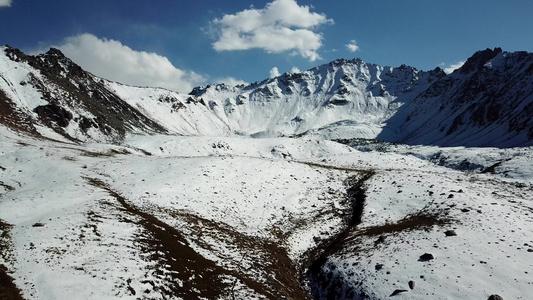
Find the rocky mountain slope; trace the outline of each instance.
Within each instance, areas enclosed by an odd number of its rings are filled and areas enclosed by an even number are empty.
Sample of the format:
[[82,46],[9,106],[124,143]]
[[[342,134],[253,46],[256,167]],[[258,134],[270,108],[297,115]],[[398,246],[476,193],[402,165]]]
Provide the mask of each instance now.
[[533,67],[533,54],[525,52],[506,53],[498,48],[478,52],[468,59],[462,67],[434,84],[408,104],[402,107],[399,113],[388,121],[392,124],[398,124],[399,136],[398,141],[411,144],[432,144],[444,146],[490,146],[509,147],[523,145],[530,145],[533,137]]

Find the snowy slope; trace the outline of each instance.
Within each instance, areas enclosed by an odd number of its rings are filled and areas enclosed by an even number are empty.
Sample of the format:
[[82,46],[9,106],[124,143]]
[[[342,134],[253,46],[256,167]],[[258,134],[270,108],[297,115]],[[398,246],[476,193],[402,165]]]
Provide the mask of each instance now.
[[146,116],[160,124],[168,131],[175,134],[186,135],[205,135],[210,136],[228,135],[232,134],[231,130],[227,124],[216,118],[203,101],[197,97],[182,94],[159,88],[137,87],[133,87],[114,82],[105,81],[105,86],[111,91],[117,95],[131,106],[136,108]]
[[[5,130],[1,149],[2,189],[0,207],[0,219],[13,226],[10,232],[12,258],[0,262],[7,266],[26,299],[78,298],[82,299],[141,298],[163,299],[169,295],[185,297],[229,298],[233,295],[256,295],[260,298],[287,297],[307,294],[299,285],[298,265],[302,254],[316,243],[314,239],[326,224],[332,228],[321,234],[327,237],[339,230],[350,205],[342,200],[344,187],[341,181],[347,171],[324,168],[279,158],[285,152],[298,159],[315,155],[315,151],[323,153],[350,153],[351,149],[332,142],[315,149],[308,146],[318,141],[271,140],[257,141],[257,148],[248,156],[239,149],[253,149],[246,139],[215,140],[228,153],[214,156],[213,140],[208,138],[187,138],[176,144],[176,138],[162,137],[151,142],[145,137],[143,144],[133,148],[96,144],[83,146],[32,139]],[[181,249],[173,250],[165,236],[158,228],[175,231],[171,243],[182,243]],[[177,259],[195,260],[189,267],[173,263]],[[162,144],[167,154],[146,154]],[[206,152],[191,156],[202,143]],[[258,263],[261,259],[274,264]],[[201,277],[193,281],[194,273]],[[203,270],[208,264],[213,269]]]
[[220,119],[224,120],[234,129],[247,135],[258,136],[286,136],[303,134],[313,130],[328,138],[334,137],[325,128],[329,126],[334,128],[336,135],[340,134],[336,127],[349,127],[341,137],[363,137],[372,138],[383,131],[384,123],[405,102],[413,98],[444,74],[442,71],[423,72],[406,66],[396,68],[384,67],[366,63],[358,59],[348,61],[340,60],[300,73],[286,73],[278,77],[249,85],[231,88],[224,85],[209,86],[205,88],[197,88],[191,93],[206,100]]
[[[468,173],[432,166],[430,162],[424,162],[412,157],[399,157],[391,160],[392,154],[370,152],[363,154],[355,154],[335,159],[342,165],[360,158],[377,169],[377,173],[365,183],[366,193],[365,207],[360,224],[345,234],[340,241],[328,250],[326,259],[315,265],[311,273],[315,297],[322,298],[330,297],[356,299],[386,299],[397,290],[404,290],[395,299],[486,299],[492,294],[498,294],[505,299],[528,299],[532,290],[531,259],[533,248],[530,232],[532,228],[531,207],[533,185],[529,179],[526,183],[496,179],[492,175]],[[434,259],[424,260],[419,257],[426,253],[433,255]],[[415,281],[414,290],[409,288],[408,281]],[[451,229],[456,236],[446,236]],[[529,172],[527,167],[522,167],[523,172]]]
[[[502,180],[501,174],[460,172],[411,155],[373,151],[361,152],[336,143],[317,139],[218,137],[133,136],[126,138],[125,146],[98,144],[79,145],[35,139],[2,128],[0,219],[13,226],[9,232],[11,237],[10,258],[2,260],[27,299],[79,298],[83,299],[148,298],[152,299],[201,297],[214,298],[307,298],[306,276],[310,276],[310,291],[319,298],[329,295],[357,299],[363,292],[372,299],[385,299],[396,289],[410,290],[396,297],[408,299],[483,299],[494,292],[511,299],[524,299],[531,286],[529,258],[531,223],[531,155],[520,156],[525,160]],[[350,178],[360,178],[370,170],[376,173],[363,183],[366,199],[360,224],[350,226],[353,207],[349,196]],[[435,255],[434,261],[418,261],[418,257],[427,252]],[[414,291],[406,287],[409,280],[417,282]],[[312,258],[326,254],[323,265]],[[179,262],[185,257],[195,263],[189,266]],[[445,237],[446,230],[454,230],[457,236]],[[418,216],[418,222],[409,223],[410,216]],[[206,287],[204,279],[212,283]]]

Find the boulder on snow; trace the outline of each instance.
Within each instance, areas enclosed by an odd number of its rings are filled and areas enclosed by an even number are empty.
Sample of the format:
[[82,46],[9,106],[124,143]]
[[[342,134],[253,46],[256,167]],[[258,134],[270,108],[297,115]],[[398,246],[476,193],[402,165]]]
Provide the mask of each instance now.
[[411,281],[408,282],[409,287],[412,291],[413,290],[415,286],[415,282],[411,280]]
[[434,259],[434,256],[433,255],[429,253],[426,253],[420,256],[420,258],[421,261],[426,261]]
[[504,299],[500,296],[496,294],[491,295],[488,299],[489,300],[502,300]]
[[453,230],[448,230],[444,232],[447,237],[453,236],[457,236],[456,232]]

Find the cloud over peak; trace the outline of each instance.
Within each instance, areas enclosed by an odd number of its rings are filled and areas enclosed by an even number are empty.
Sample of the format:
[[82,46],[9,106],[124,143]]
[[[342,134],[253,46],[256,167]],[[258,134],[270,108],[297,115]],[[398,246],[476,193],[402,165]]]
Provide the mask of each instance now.
[[0,7],[7,7],[11,6],[12,0],[0,0]]
[[359,46],[356,44],[356,40],[351,40],[350,43],[349,43],[346,45],[347,49],[351,52],[355,52],[359,50]]
[[155,53],[150,53],[143,51],[136,51],[118,41],[103,38],[103,40],[89,33],[73,36],[65,39],[62,45],[56,46],[70,58],[82,67],[98,76],[126,84],[138,86],[144,86],[161,87],[181,92],[188,92],[195,86],[205,82],[205,78],[191,71],[184,71],[174,67],[168,59]]
[[270,78],[274,78],[279,76],[281,75],[278,68],[277,67],[273,67],[270,71]]
[[446,74],[450,74],[454,71],[462,66],[465,62],[466,61],[459,61],[458,63],[452,64],[448,67],[444,68],[444,71]]
[[262,9],[250,8],[234,14],[224,15],[221,19],[216,19],[211,22],[211,29],[215,31],[216,40],[213,44],[213,48],[217,51],[223,51],[257,49],[262,49],[270,53],[278,53],[292,51],[311,61],[321,58],[317,52],[322,45],[322,36],[314,31],[316,26],[334,22],[322,14],[311,12],[309,6],[301,6],[294,0],[275,0]]

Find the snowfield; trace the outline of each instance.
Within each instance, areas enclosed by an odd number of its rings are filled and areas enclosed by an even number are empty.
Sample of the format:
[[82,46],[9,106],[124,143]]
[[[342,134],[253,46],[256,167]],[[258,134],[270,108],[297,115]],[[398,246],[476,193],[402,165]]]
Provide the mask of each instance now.
[[[218,137],[130,136],[122,146],[99,144],[82,145],[31,138],[3,129],[0,162],[1,181],[0,220],[13,226],[2,237],[9,250],[1,259],[26,299],[117,299],[218,298],[223,299],[324,297],[386,299],[396,290],[406,290],[393,297],[400,299],[485,299],[493,293],[508,299],[526,299],[532,289],[533,215],[530,148],[499,152],[498,160],[505,159],[507,165],[496,166],[494,172],[462,171],[442,166],[411,151],[407,154],[367,149],[363,152],[335,142],[313,139]],[[352,223],[352,205],[347,178],[360,179],[370,171],[373,175],[361,185],[365,192],[364,208],[357,224]],[[487,149],[451,150],[444,152],[479,161]],[[420,147],[418,153],[429,153],[435,149]],[[434,259],[420,260],[424,253],[432,254]],[[409,281],[416,283],[411,291]]]

